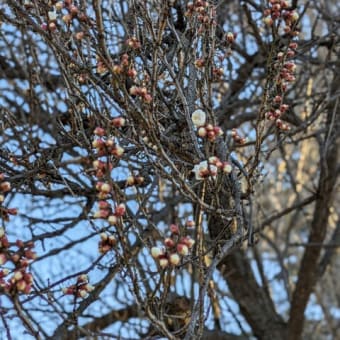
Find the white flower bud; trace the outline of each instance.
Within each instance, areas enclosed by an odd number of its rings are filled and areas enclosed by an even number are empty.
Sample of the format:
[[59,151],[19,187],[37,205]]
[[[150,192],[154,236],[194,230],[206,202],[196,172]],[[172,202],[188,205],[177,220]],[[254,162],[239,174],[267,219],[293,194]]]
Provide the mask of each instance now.
[[203,111],[199,109],[197,110],[195,110],[192,114],[192,121],[195,126],[198,127],[205,125],[206,121],[206,113]]

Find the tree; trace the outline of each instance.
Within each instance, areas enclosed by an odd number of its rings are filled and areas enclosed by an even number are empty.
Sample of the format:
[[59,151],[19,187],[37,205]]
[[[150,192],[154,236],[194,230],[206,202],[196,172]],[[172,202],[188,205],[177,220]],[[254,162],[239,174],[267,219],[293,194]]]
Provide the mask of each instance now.
[[302,339],[337,338],[339,298],[336,269],[339,264],[334,256],[340,241],[337,199],[339,128],[339,22],[337,1],[254,1],[108,0],[77,1],[7,0],[0,8],[1,145],[0,154],[0,246],[1,328],[7,339],[22,338],[23,333],[37,339],[117,338],[122,339]]

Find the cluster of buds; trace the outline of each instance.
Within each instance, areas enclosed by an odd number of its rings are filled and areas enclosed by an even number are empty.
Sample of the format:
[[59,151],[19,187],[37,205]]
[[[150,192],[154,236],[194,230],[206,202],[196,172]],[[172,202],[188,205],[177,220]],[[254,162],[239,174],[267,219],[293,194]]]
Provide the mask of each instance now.
[[113,167],[111,163],[108,163],[101,160],[97,160],[93,161],[93,167],[95,171],[95,175],[97,178],[101,178],[105,176],[108,173],[110,173]]
[[[295,82],[295,76],[296,64],[290,59],[295,56],[298,45],[296,41],[290,41],[288,47],[277,53],[274,67],[277,75],[275,81],[275,87],[277,90],[272,101],[271,106],[265,115],[268,120],[274,121],[277,128],[281,130],[286,131],[290,129],[290,127],[288,123],[282,121],[281,115],[287,111],[288,105],[283,103],[283,98],[289,83]],[[277,20],[278,26],[281,22],[285,22],[285,26],[283,29],[284,34],[289,34],[293,38],[299,34],[295,27],[299,17],[297,12],[289,9],[289,5],[287,1],[269,0],[270,7],[265,10],[264,15],[266,16],[265,21],[272,26],[273,21]]]
[[[110,184],[105,182],[101,182],[101,181],[96,183],[96,189],[98,192],[97,197],[99,198],[97,199],[103,200],[109,198],[110,194],[112,190],[112,188]],[[100,218],[105,218],[100,216],[102,216],[102,215],[98,216],[95,217]]]
[[11,190],[11,183],[5,180],[5,175],[2,173],[0,173],[0,216],[3,220],[8,221],[10,215],[16,215],[17,213],[17,209],[15,208],[7,208],[3,206],[2,205],[5,199],[5,195]]
[[62,290],[65,295],[71,295],[78,298],[83,298],[87,297],[90,292],[94,290],[94,286],[92,286],[89,282],[88,277],[86,274],[82,274],[77,277],[77,281],[76,284],[63,288]]
[[195,242],[190,236],[181,236],[180,230],[178,225],[172,224],[169,229],[171,233],[170,236],[164,239],[163,246],[156,246],[151,248],[151,254],[154,259],[158,260],[159,266],[164,269],[169,266],[177,266],[181,263],[181,258],[189,255],[190,250],[193,246]]
[[[41,28],[44,30],[48,30],[52,32],[56,31],[58,27],[57,24],[58,16],[64,8],[66,13],[60,18],[66,25],[70,26],[73,20],[73,19],[77,18],[81,21],[87,21],[88,19],[84,13],[80,12],[78,7],[74,4],[72,0],[65,0],[56,2],[51,6],[47,14],[47,22],[41,23]],[[34,7],[30,0],[25,0],[24,6],[28,10]]]
[[102,76],[106,74],[107,72],[108,74],[108,69],[101,57],[97,56],[96,59],[97,63],[96,66],[96,70],[98,74]]
[[16,240],[16,245],[18,249],[14,251],[10,249],[10,244],[6,235],[4,227],[0,227],[0,267],[6,264],[15,269],[12,271],[7,268],[0,269],[0,287],[7,293],[11,294],[22,293],[27,294],[31,291],[33,279],[32,274],[27,271],[29,265],[32,260],[36,259],[37,255],[32,249],[35,245],[31,242],[25,243],[21,240]]
[[145,86],[140,87],[138,86],[132,86],[129,91],[130,95],[135,96],[137,96],[141,98],[143,102],[147,103],[151,103],[152,101],[152,97]]
[[[281,84],[283,83],[283,84],[287,85],[283,82],[294,82],[295,80],[295,78],[294,73],[296,69],[296,65],[294,62],[290,61],[284,63],[280,70]],[[286,87],[284,87],[283,90],[284,92],[286,89]]]
[[55,6],[56,10],[61,11],[64,7],[67,11],[67,13],[62,17],[62,21],[67,25],[69,26],[72,22],[76,18],[80,20],[80,21],[87,22],[88,18],[85,13],[81,12],[80,11],[79,9],[73,1],[74,0],[64,0],[63,2],[61,1],[57,2]]
[[206,28],[207,28],[211,25],[216,25],[215,16],[216,16],[216,12],[215,8],[210,5],[208,1],[200,0],[196,0],[192,2],[188,2],[187,7],[187,11],[185,12],[185,16],[189,18],[196,18],[200,25],[197,32],[198,34],[202,34],[205,29]]
[[104,232],[100,234],[100,240],[98,246],[99,253],[104,254],[113,249],[117,242],[116,238],[112,235],[107,234],[107,233]]
[[228,31],[225,37],[226,41],[230,44],[233,44],[237,36],[237,33],[229,32]]
[[128,186],[132,186],[141,185],[144,181],[144,177],[142,176],[135,176],[131,175],[127,177],[126,184]]
[[97,127],[96,129],[95,127],[94,133],[98,138],[95,139],[92,143],[93,148],[95,148],[99,157],[103,156],[112,155],[118,157],[122,156],[124,152],[124,149],[115,142],[115,140],[111,137],[105,137],[106,133],[105,129],[101,127]]
[[[94,218],[108,219],[107,220],[110,225],[117,225],[119,218],[123,217],[126,211],[126,207],[124,203],[122,203],[118,204],[113,210],[111,204],[106,201],[102,200],[98,202],[98,208],[99,208],[94,214]],[[103,183],[99,182],[100,185],[104,186],[108,186],[108,189],[111,190],[111,186],[106,183]],[[109,192],[105,191],[105,192],[107,196]],[[97,187],[98,189],[98,185],[97,183]],[[102,192],[101,190],[100,193]]]
[[14,271],[11,277],[7,279],[10,273],[10,269],[4,269],[0,271],[0,287],[4,289],[5,292],[14,295],[18,293],[29,294],[32,288],[33,278],[32,274],[25,271],[25,269],[19,269]]
[[196,180],[202,180],[209,177],[216,178],[217,175],[219,170],[226,174],[227,174],[231,173],[232,169],[231,163],[227,162],[222,162],[218,157],[214,156],[213,156],[208,159],[208,160],[200,162],[200,163],[195,165],[192,171],[195,175]]
[[222,129],[218,126],[214,126],[211,124],[207,124],[204,126],[199,127],[197,132],[199,137],[204,138],[206,138],[211,142],[215,141],[216,138],[223,135],[223,133]]
[[288,1],[284,0],[269,0],[269,7],[264,10],[264,18],[263,20],[266,25],[271,26],[276,22],[280,22],[281,18],[285,22],[284,33],[292,33],[292,28],[295,24],[299,18],[298,13],[294,10],[289,9],[290,5]]
[[286,131],[290,130],[290,126],[286,123],[284,122],[280,119],[281,115],[287,111],[289,107],[287,104],[281,104],[282,102],[282,97],[280,96],[275,96],[274,100],[273,101],[273,105],[277,107],[270,111],[266,112],[265,116],[268,120],[275,121],[276,126],[281,130]]
[[243,145],[247,142],[247,138],[243,137],[240,136],[238,132],[234,127],[231,132],[231,135],[235,143],[242,145]]
[[206,63],[204,59],[203,58],[199,58],[195,60],[194,64],[196,68],[201,69],[204,67],[205,67]]
[[128,39],[127,38],[126,45],[135,50],[140,48],[141,46],[141,44],[139,40],[135,37],[132,37]]
[[133,66],[132,62],[130,62],[129,57],[130,56],[126,53],[124,53],[121,57],[120,63],[118,64],[113,65],[112,70],[113,73],[118,76],[123,74],[132,79],[135,79],[137,75],[137,71]]
[[[213,69],[212,70],[213,80],[216,81],[220,80],[224,73],[224,71],[223,67],[219,67],[215,66],[211,68]],[[206,62],[203,58],[199,58],[195,60],[194,64],[197,69],[202,69],[206,66]]]
[[223,76],[224,72],[224,71],[223,67],[213,67],[212,70],[213,80],[216,81],[221,80],[219,79]]
[[142,130],[140,133],[141,138],[142,136],[141,140],[144,144],[155,151],[157,151],[157,145],[153,144],[149,137],[148,138],[148,134],[146,130]]
[[196,109],[192,114],[191,118],[194,125],[198,130],[197,131],[198,135],[202,138],[206,138],[211,142],[215,140],[215,139],[220,136],[224,134],[221,128],[217,126],[213,126],[212,124],[207,124],[206,121],[206,114],[203,110],[199,109]]
[[124,126],[125,126],[126,121],[124,117],[119,116],[114,118],[111,121],[111,125],[116,128],[120,128]]

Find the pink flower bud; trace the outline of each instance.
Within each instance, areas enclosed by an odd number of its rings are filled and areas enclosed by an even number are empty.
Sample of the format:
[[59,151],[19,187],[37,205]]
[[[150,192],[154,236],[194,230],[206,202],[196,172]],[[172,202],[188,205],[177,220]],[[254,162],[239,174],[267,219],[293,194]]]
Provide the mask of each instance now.
[[113,126],[117,127],[118,128],[124,126],[126,121],[125,122],[125,118],[121,117],[116,117],[114,118],[113,118],[111,122]]
[[159,264],[161,268],[166,268],[168,266],[169,262],[167,258],[162,258],[159,260]]
[[196,59],[194,63],[194,64],[197,68],[201,68],[204,67],[205,64],[204,59],[200,58],[198,59]]
[[25,273],[24,275],[24,279],[27,284],[31,284],[33,281],[33,275],[30,273]]
[[287,104],[282,104],[280,107],[280,112],[282,113],[286,112],[289,107]]
[[106,147],[111,148],[115,147],[116,145],[115,140],[111,138],[109,138],[105,143]]
[[95,287],[94,286],[90,284],[86,284],[84,287],[84,289],[86,292],[90,292],[94,290]]
[[149,94],[145,94],[143,97],[144,102],[149,103],[153,102],[152,101],[152,96]]
[[187,220],[186,222],[186,226],[189,228],[191,228],[195,227],[195,222],[192,220]]
[[108,235],[107,234],[103,232],[104,233],[100,233],[100,237],[102,241],[106,241],[108,239]]
[[226,40],[230,43],[233,43],[235,41],[235,37],[234,33],[230,32],[228,32],[226,36]]
[[111,234],[108,238],[108,242],[111,247],[116,245],[117,241],[115,237],[112,235]]
[[135,179],[138,185],[142,184],[144,181],[144,177],[142,176],[137,176],[136,179]]
[[216,136],[222,136],[223,135],[223,131],[222,130],[219,126],[215,126],[214,129],[214,133],[215,131]]
[[101,127],[96,127],[93,133],[98,136],[102,136],[101,137],[105,135],[105,129]]
[[57,2],[55,5],[55,7],[57,11],[61,11],[63,8],[63,2],[59,1],[61,2]]
[[120,146],[116,146],[112,151],[112,154],[118,157],[122,156],[124,153],[124,149],[121,147]]
[[23,273],[20,271],[15,271],[14,275],[13,276],[14,281],[18,281],[22,279],[23,279]]
[[77,6],[73,5],[72,4],[69,8],[69,10],[72,16],[76,16],[77,15],[79,11]]
[[126,75],[127,73],[127,76],[131,78],[135,78],[137,75],[137,71],[133,68],[128,70],[127,69]]
[[85,298],[88,294],[89,293],[85,290],[82,289],[78,291],[78,297],[83,298]]
[[11,260],[15,263],[17,263],[20,259],[20,255],[16,253],[11,256]]
[[0,265],[4,265],[7,261],[7,258],[5,254],[4,253],[0,253]]
[[88,282],[88,275],[86,274],[82,274],[77,277],[77,282],[79,283],[83,283]]
[[92,142],[92,146],[95,148],[99,149],[104,147],[105,146],[105,142],[101,139],[96,139]]
[[296,42],[292,42],[289,44],[289,48],[293,49],[293,50],[297,49],[298,45]]
[[171,238],[166,238],[164,241],[164,245],[169,248],[170,248],[174,247],[175,243],[174,242]]
[[178,253],[182,255],[183,256],[184,256],[188,255],[189,251],[188,246],[185,244],[180,243],[177,245],[177,249]]
[[120,217],[124,215],[126,211],[126,208],[125,204],[122,203],[118,205],[115,210],[115,215],[118,217]]
[[171,224],[169,228],[171,233],[177,235],[178,235],[180,231],[178,225],[174,224]]
[[7,192],[11,190],[11,186],[10,182],[6,181],[4,183],[3,181],[0,185],[0,190],[4,192]]
[[170,264],[175,266],[179,264],[180,262],[180,256],[176,253],[174,253],[170,255],[169,260]]
[[264,24],[267,26],[272,26],[273,24],[273,20],[272,18],[268,16],[267,18],[266,16],[263,20]]
[[112,225],[117,225],[118,221],[118,220],[117,216],[113,215],[110,215],[107,220],[108,220],[109,224]]
[[164,255],[164,253],[163,249],[162,249],[159,247],[152,247],[151,249],[151,253],[152,257],[156,259],[160,257],[158,256]]
[[211,164],[216,165],[216,162],[219,160],[218,157],[214,156],[210,156],[212,157],[209,157],[208,161],[210,165]]
[[113,73],[117,75],[121,74],[123,71],[122,67],[119,65],[114,65],[112,69]]
[[223,165],[223,169],[222,169],[224,173],[231,173],[232,171],[232,167],[230,163],[226,162],[224,162]]
[[203,138],[207,135],[207,131],[205,127],[200,127],[198,130],[198,135],[202,138]]
[[215,132],[212,130],[211,130],[207,132],[207,136],[210,141],[214,141],[216,136]]
[[135,184],[135,178],[132,176],[128,176],[126,182],[127,185],[131,186]]
[[129,91],[130,95],[134,96],[139,95],[140,91],[140,89],[136,86],[132,86]]
[[184,244],[190,249],[191,249],[195,242],[191,237],[187,236],[182,238],[181,237],[180,243]]
[[291,14],[290,18],[292,22],[296,22],[299,18],[299,14],[295,11],[294,10]]
[[110,208],[110,204],[106,201],[99,201],[98,203],[99,209],[108,209]]
[[25,291],[27,284],[24,280],[20,280],[16,283],[16,287],[18,291],[23,292]]
[[17,215],[18,209],[16,208],[8,208],[7,211],[8,214],[13,215]]
[[63,22],[68,25],[70,24],[72,20],[72,16],[69,14],[67,14],[63,16],[62,19]]
[[111,190],[111,186],[107,183],[103,183],[100,188],[100,191],[104,193],[109,193]]
[[30,260],[35,260],[37,258],[37,254],[33,251],[31,250],[27,250],[23,253],[25,253],[25,257]]
[[3,248],[8,248],[9,246],[9,242],[6,236],[3,236],[0,241],[2,249]]
[[277,96],[274,97],[274,102],[276,103],[280,103],[282,101],[282,97],[277,95]]
[[281,119],[277,119],[276,122],[276,126],[279,128],[281,128],[282,124],[283,123]]
[[63,294],[68,295],[72,295],[73,293],[73,289],[70,289],[70,287],[66,287],[62,288],[62,290]]

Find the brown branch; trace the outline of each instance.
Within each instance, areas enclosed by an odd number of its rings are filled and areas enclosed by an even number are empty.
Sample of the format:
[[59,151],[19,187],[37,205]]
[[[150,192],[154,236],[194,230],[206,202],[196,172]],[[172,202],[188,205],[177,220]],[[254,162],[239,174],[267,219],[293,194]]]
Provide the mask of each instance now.
[[251,327],[255,336],[262,340],[282,339],[286,339],[286,325],[282,319],[275,310],[274,304],[271,298],[266,294],[265,289],[258,284],[254,276],[249,260],[244,251],[240,250],[229,255],[220,263],[219,268],[222,274],[226,280],[229,288],[235,299],[238,302],[241,312]]
[[[332,198],[337,178],[337,168],[339,141],[339,132],[340,112],[337,106],[338,100],[334,96],[338,88],[340,78],[339,74],[334,77],[332,84],[331,95],[334,99],[329,102],[327,120],[328,132],[320,149],[321,168],[320,173],[316,203],[308,243],[314,244],[316,243],[323,244],[326,234],[329,215],[329,209],[332,203]],[[318,262],[321,250],[321,247],[306,247],[301,263],[295,290],[293,294],[290,313],[288,338],[292,340],[300,340],[303,329],[304,319],[304,313],[310,296],[318,279]]]

